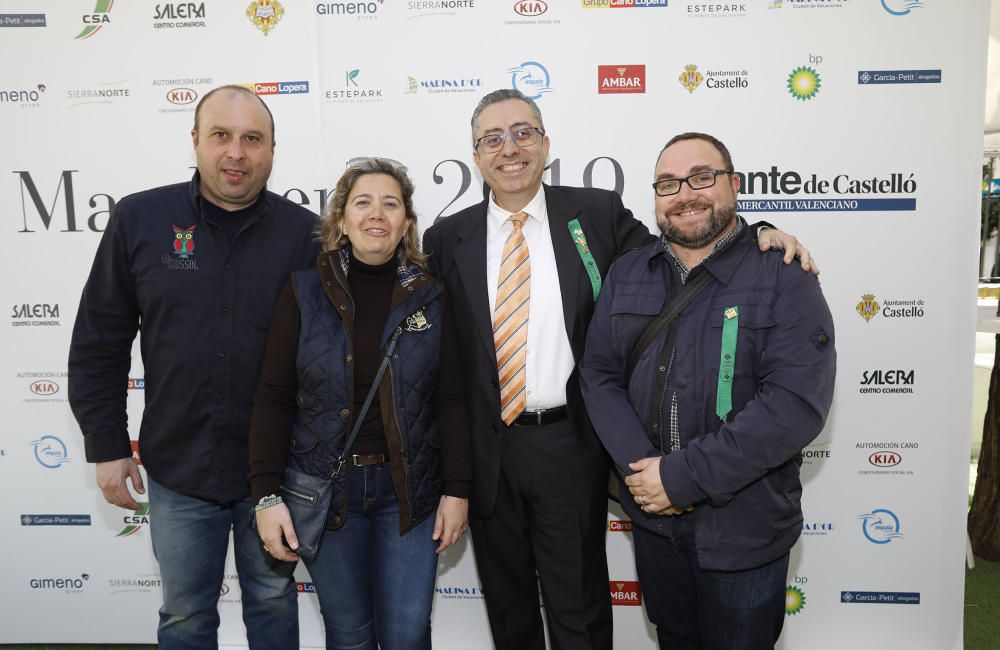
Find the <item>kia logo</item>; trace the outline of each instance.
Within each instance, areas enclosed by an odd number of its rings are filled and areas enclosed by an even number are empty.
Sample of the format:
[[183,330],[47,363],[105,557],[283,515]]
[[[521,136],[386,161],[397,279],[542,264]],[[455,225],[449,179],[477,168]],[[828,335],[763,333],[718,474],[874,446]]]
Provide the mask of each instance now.
[[891,467],[899,464],[902,459],[899,453],[888,451],[878,451],[871,454],[868,459],[870,464],[877,467]]
[[514,11],[520,15],[529,17],[542,15],[546,12],[548,7],[545,1],[539,0],[520,0],[514,4]]
[[51,380],[40,380],[32,383],[29,387],[32,393],[39,395],[48,396],[53,395],[59,392],[59,385],[55,382]]
[[178,105],[185,105],[193,103],[197,99],[198,95],[196,91],[188,88],[176,88],[167,92],[166,95],[167,100],[172,103]]

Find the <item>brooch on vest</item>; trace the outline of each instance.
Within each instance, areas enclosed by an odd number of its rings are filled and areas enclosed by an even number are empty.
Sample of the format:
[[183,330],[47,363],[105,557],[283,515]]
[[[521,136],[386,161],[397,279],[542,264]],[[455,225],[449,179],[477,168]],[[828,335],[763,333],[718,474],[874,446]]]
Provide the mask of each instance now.
[[406,330],[412,332],[418,332],[428,330],[433,325],[429,323],[421,310],[418,310],[406,318]]

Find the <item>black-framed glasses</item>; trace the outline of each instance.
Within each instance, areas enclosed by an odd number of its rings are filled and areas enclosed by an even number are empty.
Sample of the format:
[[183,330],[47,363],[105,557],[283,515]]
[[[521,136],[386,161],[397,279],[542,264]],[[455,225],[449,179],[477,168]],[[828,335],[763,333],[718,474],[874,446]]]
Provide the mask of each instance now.
[[502,149],[507,138],[509,135],[519,147],[529,147],[537,144],[545,133],[543,128],[530,126],[514,129],[501,133],[494,133],[488,134],[476,140],[474,144],[474,148],[482,153],[493,153]]
[[697,190],[709,188],[716,184],[717,176],[721,174],[730,174],[735,173],[731,170],[716,170],[712,169],[699,172],[684,178],[670,178],[658,180],[651,184],[658,196],[670,196],[678,193],[683,183],[687,183],[692,190]]

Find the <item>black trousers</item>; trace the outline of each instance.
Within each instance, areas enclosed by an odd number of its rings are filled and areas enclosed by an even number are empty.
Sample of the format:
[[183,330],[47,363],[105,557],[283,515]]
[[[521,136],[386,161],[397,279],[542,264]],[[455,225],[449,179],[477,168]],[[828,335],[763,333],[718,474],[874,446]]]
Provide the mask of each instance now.
[[[607,475],[598,478],[579,447],[578,436],[568,419],[544,426],[510,427],[503,435],[500,482],[495,510],[488,519],[474,519],[471,523],[474,551],[495,647],[499,650],[545,650],[541,611],[545,613],[553,650],[604,649],[612,648],[612,616],[605,545],[607,506]],[[540,608],[538,584],[545,607]]]

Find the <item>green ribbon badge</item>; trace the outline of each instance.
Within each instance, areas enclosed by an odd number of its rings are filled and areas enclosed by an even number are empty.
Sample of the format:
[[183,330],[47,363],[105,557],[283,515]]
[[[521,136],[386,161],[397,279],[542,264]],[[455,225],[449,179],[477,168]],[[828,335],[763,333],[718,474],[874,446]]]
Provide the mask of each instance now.
[[587,244],[587,241],[578,219],[575,219],[568,223],[568,228],[582,260],[592,286],[594,302],[597,301],[602,286],[602,282],[599,270],[596,262]]
[[735,358],[737,342],[739,315],[738,306],[726,307],[723,313],[722,343],[721,348],[720,365],[717,388],[717,397],[716,412],[721,421],[726,421],[728,415],[732,409],[732,386],[735,367]]

